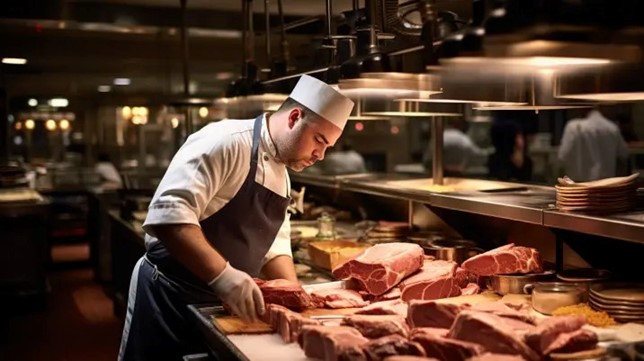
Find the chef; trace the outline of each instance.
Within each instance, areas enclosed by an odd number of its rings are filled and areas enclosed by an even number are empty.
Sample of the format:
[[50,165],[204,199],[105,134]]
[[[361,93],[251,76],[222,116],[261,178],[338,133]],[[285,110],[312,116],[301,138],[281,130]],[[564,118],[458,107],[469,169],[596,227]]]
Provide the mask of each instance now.
[[299,80],[289,97],[274,114],[262,114],[255,119],[237,120],[232,119],[210,124],[190,136],[173,158],[151,202],[144,226],[147,253],[136,264],[131,279],[127,312],[118,360],[181,360],[182,356],[206,351],[198,330],[189,321],[187,305],[222,301],[245,321],[253,321],[265,311],[261,291],[251,277],[280,278],[297,281],[290,246],[290,225],[286,209],[289,204],[290,184],[286,168],[299,171],[323,159],[327,148],[333,146],[340,136],[353,107],[353,102],[328,85],[305,74]]

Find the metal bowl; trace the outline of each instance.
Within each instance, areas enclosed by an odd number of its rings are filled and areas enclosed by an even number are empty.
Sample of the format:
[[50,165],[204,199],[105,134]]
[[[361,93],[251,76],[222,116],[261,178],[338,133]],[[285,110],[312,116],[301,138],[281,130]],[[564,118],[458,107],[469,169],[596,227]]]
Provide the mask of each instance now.
[[494,275],[489,277],[487,284],[488,288],[501,295],[512,294],[529,294],[529,287],[538,282],[545,282],[555,278],[555,271],[549,271],[545,271],[541,273],[521,274]]
[[562,281],[578,283],[583,282],[591,282],[604,281],[610,279],[612,275],[610,271],[602,269],[586,268],[579,268],[577,269],[571,269],[562,271],[557,274],[557,278]]

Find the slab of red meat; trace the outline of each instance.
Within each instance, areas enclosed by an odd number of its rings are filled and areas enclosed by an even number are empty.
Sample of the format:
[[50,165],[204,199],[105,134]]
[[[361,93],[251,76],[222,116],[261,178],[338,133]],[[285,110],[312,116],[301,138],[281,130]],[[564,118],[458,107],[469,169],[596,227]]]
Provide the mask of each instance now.
[[459,287],[463,288],[467,286],[468,284],[473,283],[478,283],[478,276],[465,269],[461,267],[457,267],[455,274],[455,276],[458,282]]
[[455,262],[439,260],[433,261],[426,261],[420,271],[404,280],[400,285],[402,292],[401,299],[408,302],[413,299],[430,300],[457,296],[461,294],[461,290],[455,277],[457,266]]
[[516,308],[512,307],[505,303],[501,302],[485,302],[481,303],[478,303],[471,306],[471,310],[485,312],[494,314],[501,317],[514,319],[530,324],[535,325],[535,317],[529,314],[527,310],[523,311],[518,311]]
[[493,353],[484,353],[484,354],[472,357],[466,361],[525,361],[525,359],[518,355],[497,354]]
[[546,350],[550,349],[552,345],[559,336],[561,334],[568,333],[579,330],[586,324],[585,316],[577,315],[575,316],[554,316],[540,322],[534,330],[525,334],[525,340],[533,349],[542,354],[545,354]]
[[353,315],[347,316],[342,320],[342,325],[354,327],[364,336],[371,339],[397,334],[407,338],[409,333],[409,329],[403,317],[396,315]]
[[553,353],[570,353],[594,349],[597,345],[598,341],[598,337],[596,333],[585,329],[580,329],[575,331],[559,334],[557,338],[552,342],[548,348],[543,351],[544,356]]
[[419,344],[399,335],[390,335],[373,340],[359,347],[353,347],[346,350],[339,356],[338,361],[381,361],[390,356],[401,355],[425,356],[424,350]]
[[478,284],[474,283],[468,283],[466,286],[461,288],[461,295],[474,295],[480,293],[480,288]]
[[336,361],[341,353],[342,353],[347,349],[353,347],[359,347],[369,342],[369,339],[361,336],[356,336],[352,334],[340,333],[331,333],[322,338],[325,346],[325,361]]
[[351,327],[341,326],[307,326],[302,326],[301,335],[297,342],[301,341],[300,347],[304,350],[306,356],[312,358],[325,359],[326,349],[324,338],[333,336],[334,338],[339,337],[349,337],[354,336],[359,339],[363,337],[357,330]]
[[311,296],[303,289],[299,283],[295,283],[284,279],[276,279],[274,280],[264,281],[258,284],[263,296],[265,304],[276,304],[295,310],[303,310],[311,307]]
[[412,300],[409,303],[407,322],[413,327],[425,327],[446,328],[450,328],[458,313],[468,308],[468,304],[459,305],[444,303],[438,303],[434,301]]
[[363,307],[369,304],[369,303],[365,301],[359,293],[353,290],[343,289],[328,289],[311,292],[311,296],[314,303],[323,305],[325,307],[334,309],[358,307]]
[[519,355],[531,361],[535,361],[540,360],[540,356],[525,343],[520,335],[517,334],[515,330],[508,326],[506,321],[521,322],[512,319],[508,319],[488,313],[473,311],[462,311],[457,317],[449,332],[449,337],[456,339],[480,344],[487,350],[494,353]]
[[407,317],[408,311],[408,304],[399,299],[395,299],[397,300],[384,301],[373,303],[355,312],[355,314],[372,315],[398,315],[403,317],[403,318]]
[[437,359],[428,357],[416,356],[402,355],[398,355],[396,356],[390,356],[384,359],[384,361],[440,361]]
[[347,279],[352,278],[360,284],[360,288],[373,295],[379,295],[383,294],[395,286],[403,279],[407,276],[415,272],[421,267],[423,260],[423,250],[419,245],[410,243],[404,243],[393,243],[379,244],[369,248],[355,258],[340,265],[333,270],[333,275],[339,279]]
[[441,360],[458,361],[463,361],[473,356],[483,353],[486,350],[481,346],[475,343],[442,337],[429,333],[416,333],[410,339],[420,344],[423,348],[427,356],[436,358]]
[[530,273],[538,273],[543,272],[543,268],[541,258],[539,253],[536,249],[532,248],[516,246],[513,244],[509,244],[472,257],[463,262],[462,267],[467,270],[480,276],[487,276],[499,274]]
[[444,338],[448,336],[449,330],[449,329],[442,328],[428,327],[416,327],[411,329],[409,336],[409,338],[411,338],[418,334],[428,334],[435,337],[439,337]]
[[369,300],[371,302],[377,302],[389,300],[399,299],[401,296],[401,290],[397,287],[395,287],[385,293],[381,295],[376,296],[372,295],[368,295],[365,299]]

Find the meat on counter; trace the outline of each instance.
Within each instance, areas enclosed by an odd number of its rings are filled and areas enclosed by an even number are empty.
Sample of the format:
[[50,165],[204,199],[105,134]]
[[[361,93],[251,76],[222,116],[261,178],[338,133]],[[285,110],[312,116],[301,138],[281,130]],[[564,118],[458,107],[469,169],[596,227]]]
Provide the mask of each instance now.
[[462,267],[467,270],[479,276],[488,276],[500,274],[510,274],[519,273],[523,274],[532,273],[539,273],[543,272],[543,267],[540,255],[536,249],[532,248],[517,246],[511,243],[472,257],[463,262]]

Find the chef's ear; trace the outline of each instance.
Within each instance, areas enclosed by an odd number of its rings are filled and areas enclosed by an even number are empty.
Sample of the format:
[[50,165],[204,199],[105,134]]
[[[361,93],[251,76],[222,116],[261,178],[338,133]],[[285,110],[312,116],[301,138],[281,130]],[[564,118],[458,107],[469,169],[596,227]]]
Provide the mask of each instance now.
[[303,112],[300,108],[296,107],[294,107],[289,111],[288,118],[288,123],[289,129],[292,129],[295,125],[303,116]]

